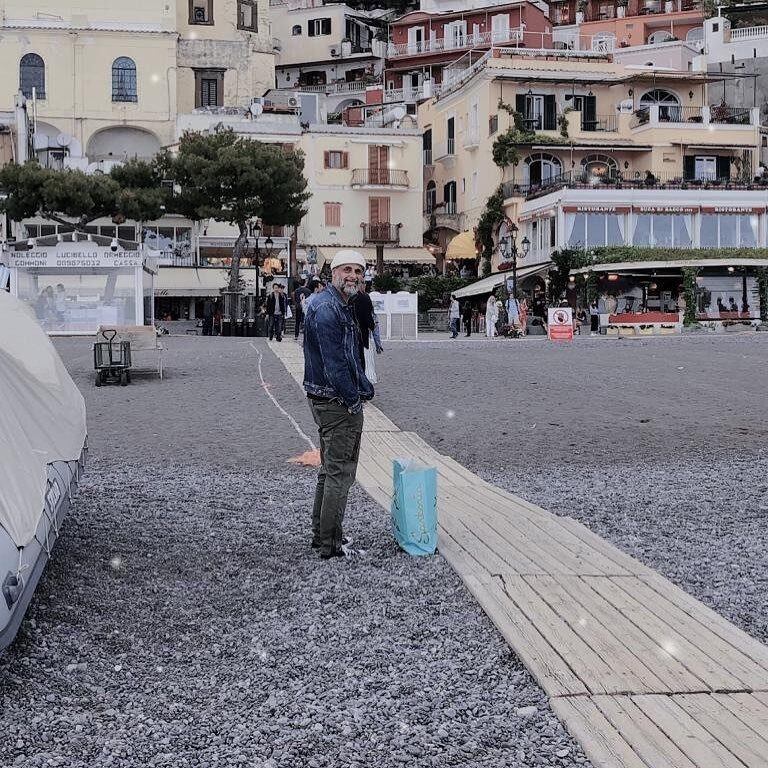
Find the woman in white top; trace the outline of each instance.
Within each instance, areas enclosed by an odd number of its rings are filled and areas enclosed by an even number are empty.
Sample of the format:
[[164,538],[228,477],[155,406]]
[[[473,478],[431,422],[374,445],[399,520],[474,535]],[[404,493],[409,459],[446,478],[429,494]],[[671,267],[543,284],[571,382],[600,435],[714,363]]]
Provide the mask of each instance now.
[[495,295],[492,293],[487,300],[485,318],[485,324],[486,336],[489,338],[494,338],[496,334],[496,323],[498,319],[498,309]]

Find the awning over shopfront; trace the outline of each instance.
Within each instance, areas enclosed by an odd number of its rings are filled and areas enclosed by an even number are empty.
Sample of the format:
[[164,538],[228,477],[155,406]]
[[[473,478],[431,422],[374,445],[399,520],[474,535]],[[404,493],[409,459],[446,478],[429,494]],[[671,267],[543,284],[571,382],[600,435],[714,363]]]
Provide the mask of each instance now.
[[[427,249],[419,247],[384,247],[384,264],[390,263],[425,264],[435,264],[435,258]],[[368,263],[376,264],[376,248],[366,247],[348,246],[343,248],[339,247],[330,248],[326,247],[318,248],[318,264],[322,263],[321,259],[325,261],[331,261],[336,253],[341,250],[354,250],[362,254]]]
[[707,259],[687,259],[660,261],[624,262],[599,264],[587,267],[571,270],[570,274],[576,275],[591,272],[610,273],[629,272],[649,270],[679,269],[687,267],[703,268],[708,267],[764,267],[768,266],[768,259],[735,258]]
[[[209,267],[160,267],[155,280],[155,296],[160,297],[212,297],[219,296],[221,290],[226,289],[229,278],[229,270]],[[241,268],[240,274],[245,283],[245,290],[255,291],[257,287],[257,277],[255,269]]]
[[[506,279],[512,277],[512,272],[509,270],[497,273],[491,275],[454,292],[455,298],[463,298],[485,294],[487,294],[503,285]],[[548,263],[522,267],[517,270],[517,277],[518,283],[522,280],[536,275],[548,272],[553,265],[549,262]]]
[[475,237],[473,231],[464,231],[452,238],[447,247],[446,252],[446,258],[450,260],[455,259],[473,259],[477,258],[477,251],[475,243]]

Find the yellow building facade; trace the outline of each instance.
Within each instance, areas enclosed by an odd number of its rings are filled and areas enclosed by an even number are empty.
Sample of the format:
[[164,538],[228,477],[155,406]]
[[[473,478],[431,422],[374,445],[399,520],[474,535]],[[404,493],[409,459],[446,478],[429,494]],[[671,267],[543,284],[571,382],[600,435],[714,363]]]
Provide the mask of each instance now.
[[35,150],[41,161],[53,167],[109,170],[108,163],[134,157],[150,157],[176,140],[177,114],[200,108],[216,109],[245,106],[275,83],[268,0],[138,0],[125,4],[96,3],[91,0],[73,0],[63,8],[61,2],[2,0],[0,67],[6,75],[0,82],[0,110],[11,112],[19,89],[32,102],[37,133]]
[[[606,57],[574,55],[543,59],[495,50],[420,107],[419,118],[425,134],[425,228],[438,232],[444,245],[457,233],[474,229],[490,195],[503,183],[507,216],[522,226],[549,191],[568,189],[571,199],[588,201],[601,191],[618,206],[633,190],[663,198],[670,207],[681,190],[722,190],[735,184],[752,182],[758,170],[761,137],[759,109],[732,107],[719,103],[706,75],[616,64]],[[564,219],[559,228],[538,225],[537,260],[546,259],[552,248],[566,244]],[[502,168],[493,161],[493,145],[509,131],[515,132],[508,161]],[[553,218],[557,199],[545,200]]]

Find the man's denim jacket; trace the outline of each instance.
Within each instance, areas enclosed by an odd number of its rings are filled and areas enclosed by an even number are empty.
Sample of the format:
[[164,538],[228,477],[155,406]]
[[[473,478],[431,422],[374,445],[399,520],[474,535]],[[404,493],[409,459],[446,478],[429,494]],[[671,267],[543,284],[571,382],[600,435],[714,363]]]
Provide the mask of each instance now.
[[362,401],[371,399],[375,393],[373,387],[366,377],[359,356],[359,331],[350,306],[344,302],[338,290],[331,285],[322,292],[314,296],[306,311],[304,322],[304,355],[305,363],[304,388],[308,394],[328,398],[338,398],[352,414],[362,410]]

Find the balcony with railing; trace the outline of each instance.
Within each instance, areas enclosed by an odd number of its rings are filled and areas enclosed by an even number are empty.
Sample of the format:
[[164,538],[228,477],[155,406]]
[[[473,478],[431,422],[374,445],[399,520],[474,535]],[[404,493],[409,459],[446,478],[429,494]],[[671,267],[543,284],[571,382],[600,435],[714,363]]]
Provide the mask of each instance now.
[[580,123],[581,131],[586,132],[616,132],[618,128],[617,114],[607,115],[599,115],[592,117],[586,117],[582,112]]
[[395,244],[399,243],[399,232],[401,225],[387,222],[381,222],[379,223],[362,223],[361,227],[363,230],[363,241],[367,244]]
[[702,126],[709,126],[713,124],[723,125],[744,126],[760,126],[760,108],[744,108],[725,105],[703,106],[685,106],[670,104],[659,104],[643,106],[635,110],[630,121],[630,128],[635,129],[649,127],[671,127],[677,125],[682,126],[689,130]]
[[340,81],[326,84],[306,85],[301,84],[294,86],[279,87],[273,90],[284,91],[310,93],[318,93],[328,95],[356,93],[363,92],[371,85],[375,85],[375,82],[370,82],[359,80],[354,81]]
[[768,179],[741,180],[715,174],[703,174],[696,178],[687,178],[680,172],[657,173],[636,171],[627,175],[619,171],[613,170],[606,174],[598,175],[588,171],[572,171],[562,173],[536,183],[520,183],[508,181],[502,185],[505,198],[521,197],[531,200],[564,188],[583,189],[594,189],[601,186],[616,190],[646,189],[661,190],[683,190],[712,189],[728,191],[739,190],[755,190],[768,188]]
[[424,149],[423,152],[423,164],[426,166],[433,166],[433,153],[432,149]]
[[480,137],[479,128],[476,126],[470,126],[463,135],[462,142],[463,149],[472,150],[478,148],[480,141]]
[[455,157],[455,148],[456,142],[454,138],[451,138],[444,142],[442,142],[436,145],[433,151],[433,156],[435,160],[440,161]]
[[483,48],[498,45],[521,42],[523,38],[523,30],[519,28],[510,28],[481,33],[464,35],[456,37],[440,38],[411,43],[391,44],[388,49],[388,58],[392,58],[449,52],[473,48]]
[[384,168],[370,168],[366,169],[353,169],[352,176],[351,187],[385,187],[408,188],[409,183],[407,170]]

